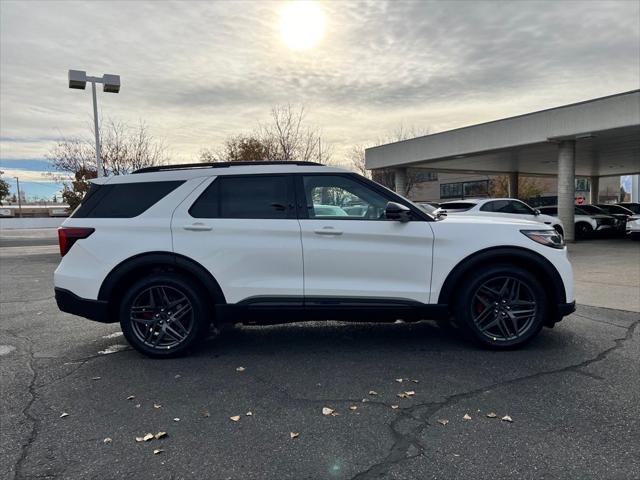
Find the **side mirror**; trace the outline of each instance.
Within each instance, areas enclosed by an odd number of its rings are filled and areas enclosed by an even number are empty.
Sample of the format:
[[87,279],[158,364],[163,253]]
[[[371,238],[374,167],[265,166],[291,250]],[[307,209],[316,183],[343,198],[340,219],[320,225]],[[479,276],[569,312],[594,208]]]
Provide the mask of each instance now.
[[541,213],[539,209],[534,209],[534,215],[537,216],[541,215]]
[[387,219],[399,221],[404,223],[409,221],[411,217],[411,212],[409,208],[401,204],[394,202],[388,202],[385,209],[385,215]]

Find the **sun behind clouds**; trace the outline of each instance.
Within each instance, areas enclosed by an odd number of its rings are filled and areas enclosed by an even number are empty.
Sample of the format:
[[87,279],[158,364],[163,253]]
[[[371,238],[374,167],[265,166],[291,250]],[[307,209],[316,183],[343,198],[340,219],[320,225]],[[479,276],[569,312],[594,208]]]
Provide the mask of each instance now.
[[300,0],[302,1],[292,1],[285,4],[281,12],[280,30],[283,41],[290,49],[297,50],[307,50],[317,45],[324,35],[325,23],[325,14],[319,3],[314,1]]

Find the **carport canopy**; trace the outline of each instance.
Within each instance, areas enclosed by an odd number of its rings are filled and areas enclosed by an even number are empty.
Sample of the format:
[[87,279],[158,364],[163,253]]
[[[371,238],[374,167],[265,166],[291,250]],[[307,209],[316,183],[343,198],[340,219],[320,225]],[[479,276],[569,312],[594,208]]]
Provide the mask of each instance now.
[[431,169],[444,172],[499,174],[510,174],[510,195],[517,196],[517,174],[530,175],[558,176],[558,213],[565,226],[565,238],[573,241],[575,181],[575,175],[592,177],[592,189],[597,190],[599,176],[614,176],[640,173],[640,90],[627,92],[568,105],[424,136],[370,148],[365,151],[365,164],[367,169],[392,168],[396,170],[396,190],[403,194],[407,167]]

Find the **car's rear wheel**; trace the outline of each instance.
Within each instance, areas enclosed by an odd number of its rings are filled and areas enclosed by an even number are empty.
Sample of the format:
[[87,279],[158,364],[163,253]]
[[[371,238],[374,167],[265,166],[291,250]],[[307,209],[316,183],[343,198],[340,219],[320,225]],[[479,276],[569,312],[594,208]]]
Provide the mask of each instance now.
[[575,225],[575,231],[576,237],[581,238],[586,238],[590,237],[593,233],[593,227],[589,224],[584,222],[580,222]]
[[547,296],[539,281],[529,272],[523,269],[508,265],[497,265],[472,274],[461,289],[454,307],[456,322],[470,338],[487,347],[498,349],[505,349],[518,347],[526,343],[539,333],[543,325],[547,311]]
[[146,355],[159,358],[177,356],[196,346],[199,341],[205,336],[209,325],[209,310],[200,289],[184,276],[168,273],[159,273],[145,277],[132,285],[122,300],[120,311],[120,321],[123,332],[129,343],[137,350]]

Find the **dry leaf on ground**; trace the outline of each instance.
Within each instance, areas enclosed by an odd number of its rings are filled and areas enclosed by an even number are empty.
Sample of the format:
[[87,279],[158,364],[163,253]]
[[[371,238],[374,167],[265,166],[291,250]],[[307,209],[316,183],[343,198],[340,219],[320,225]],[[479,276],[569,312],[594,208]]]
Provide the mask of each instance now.
[[244,415],[249,416],[253,416],[253,413],[250,411],[249,411]]
[[444,426],[448,424],[449,422],[449,420],[447,419],[441,419],[437,420],[439,424],[440,424]]
[[126,400],[131,400],[135,399],[135,395],[128,395],[130,396],[126,397]]
[[391,409],[397,409],[400,407],[397,405],[391,405]]
[[159,409],[163,406],[160,404],[156,404],[154,403],[153,407],[156,409]]
[[167,432],[161,431],[159,432],[158,432],[154,435],[155,439],[159,439],[163,438],[167,436]]
[[352,405],[348,408],[353,411],[357,410],[358,407],[356,405]]
[[162,449],[154,449],[153,451],[154,455],[156,455],[164,452],[164,450]]
[[298,438],[300,434],[297,432],[290,432],[290,438],[293,439]]
[[513,422],[513,420],[509,415],[505,415],[505,416],[501,418],[502,421],[511,422]]
[[112,439],[110,437],[106,437],[105,439],[104,437],[103,443],[106,444],[112,443]]
[[471,420],[472,418],[469,414],[465,414],[463,417],[463,420]]
[[401,378],[396,378],[395,381],[399,383],[402,383],[403,381],[403,379]]
[[236,368],[237,373],[238,372],[242,372],[246,370],[246,368],[242,366],[240,366]]
[[370,395],[378,395],[378,393],[376,391],[372,390],[371,390],[367,393]]
[[486,415],[487,418],[497,418],[497,414],[495,412],[491,412]]
[[60,416],[59,418],[63,418],[68,416],[69,414],[65,412],[63,412]]
[[144,442],[146,442],[152,440],[154,438],[154,434],[150,433],[148,433],[142,437]]
[[328,407],[323,407],[322,410],[322,414],[326,416],[334,413],[334,410]]
[[231,421],[232,419],[232,421],[237,422],[240,420],[240,416],[238,415],[229,417]]
[[206,417],[204,418],[210,417],[210,413],[207,411],[203,411],[202,413],[202,417]]
[[179,422],[180,420],[180,418],[176,417],[177,418],[173,418],[174,423],[175,422]]

